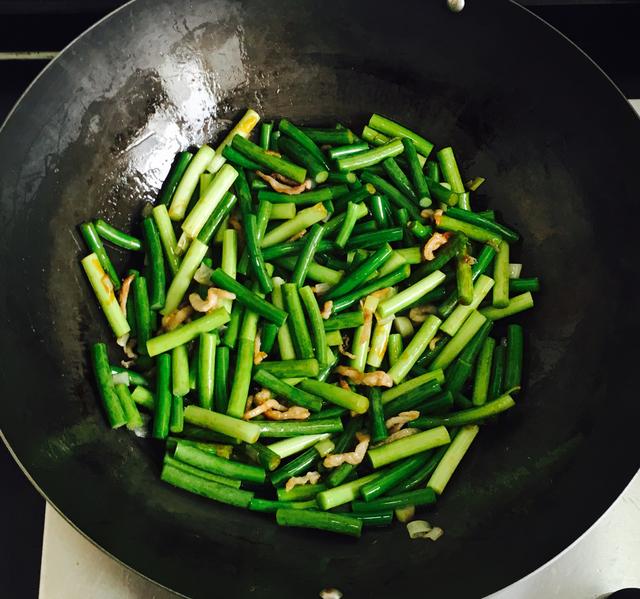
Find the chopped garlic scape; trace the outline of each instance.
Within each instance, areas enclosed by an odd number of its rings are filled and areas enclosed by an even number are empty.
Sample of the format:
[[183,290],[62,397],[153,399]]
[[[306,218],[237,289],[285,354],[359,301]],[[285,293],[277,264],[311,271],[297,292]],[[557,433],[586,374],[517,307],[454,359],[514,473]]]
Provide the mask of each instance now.
[[435,541],[439,539],[444,533],[443,529],[442,529],[438,527],[434,527],[433,529],[426,534],[426,538],[428,538],[433,541]]
[[211,275],[215,271],[202,262],[194,274],[193,279],[200,284],[205,285],[211,285]]
[[415,515],[415,506],[411,505],[400,508],[397,508],[395,511],[396,518],[403,523],[410,522]]
[[230,144],[235,135],[239,135],[246,139],[261,119],[257,112],[249,108],[240,120],[227,135],[216,149],[213,157],[206,169],[211,173],[216,173],[222,166],[226,162],[226,158],[222,154],[223,149]]
[[427,533],[432,530],[432,526],[426,521],[422,520],[415,520],[407,523],[407,530],[411,539],[421,538],[425,537]]
[[509,266],[509,279],[519,279],[521,275],[522,267],[523,265],[520,263],[510,263]]
[[411,539],[429,539],[436,542],[444,533],[443,529],[439,527],[432,527],[427,521],[421,520],[415,520],[407,524],[407,530]]
[[112,375],[112,380],[114,384],[124,384],[128,386],[129,384],[129,377],[128,373],[124,372],[120,372]]

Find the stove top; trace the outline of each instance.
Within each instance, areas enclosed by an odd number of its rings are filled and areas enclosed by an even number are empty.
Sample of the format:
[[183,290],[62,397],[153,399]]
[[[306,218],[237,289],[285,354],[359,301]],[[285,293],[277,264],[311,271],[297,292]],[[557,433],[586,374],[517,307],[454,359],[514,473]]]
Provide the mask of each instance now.
[[[607,513],[580,539],[556,558],[537,571],[485,599],[596,599],[616,589],[640,586],[640,472]],[[121,565],[84,538],[51,508],[47,506],[44,537],[40,589],[40,599],[84,599],[88,597],[95,599],[177,599],[177,595],[157,586]]]

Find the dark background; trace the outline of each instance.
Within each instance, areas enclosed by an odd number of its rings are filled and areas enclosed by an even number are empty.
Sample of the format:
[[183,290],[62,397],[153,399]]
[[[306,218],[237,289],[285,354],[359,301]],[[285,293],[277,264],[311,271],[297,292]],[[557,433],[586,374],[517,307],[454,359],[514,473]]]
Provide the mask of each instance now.
[[[524,0],[520,2],[558,29],[583,49],[611,78],[628,98],[640,98],[640,69],[638,63],[637,38],[640,27],[640,0],[566,0],[562,2],[550,0]],[[44,502],[24,476],[7,451],[0,447],[1,514],[4,534],[0,543],[0,597],[24,598],[37,597],[44,512]],[[60,50],[88,27],[112,10],[125,3],[121,0],[0,0],[0,51]],[[41,61],[0,61],[0,121],[4,120],[12,106],[30,82],[47,63]],[[553,56],[546,56],[541,47],[540,60],[553,60]],[[28,398],[11,398],[12,401],[28,401]],[[483,0],[465,0],[469,2],[479,2]]]

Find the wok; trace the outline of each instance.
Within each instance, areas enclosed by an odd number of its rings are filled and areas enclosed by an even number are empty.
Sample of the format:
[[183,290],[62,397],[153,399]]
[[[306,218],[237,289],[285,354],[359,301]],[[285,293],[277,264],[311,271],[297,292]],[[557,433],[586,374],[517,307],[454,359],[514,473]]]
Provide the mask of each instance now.
[[[636,240],[640,123],[618,90],[578,48],[516,4],[495,0],[472,1],[460,15],[449,14],[442,2],[300,1],[136,0],[95,25],[50,64],[24,95],[0,132],[1,272],[2,432],[8,446],[36,487],[75,527],[118,560],[160,584],[193,597],[313,597],[327,585],[341,589],[349,599],[429,592],[430,596],[477,597],[507,585],[546,562],[582,534],[617,497],[639,466],[636,438],[640,407],[635,390],[640,317],[634,306],[638,268]],[[482,431],[437,508],[426,517],[446,531],[437,543],[410,541],[403,526],[367,531],[360,542],[278,526],[268,517],[215,504],[159,482],[160,448],[125,431],[108,429],[88,372],[88,344],[110,337],[78,265],[84,251],[74,225],[99,215],[125,228],[144,202],[152,200],[177,150],[217,139],[248,105],[270,118],[286,115],[295,122],[329,124],[339,119],[359,127],[373,110],[405,123],[440,145],[453,144],[465,174],[487,177],[481,196],[524,236],[521,254],[526,274],[543,277],[536,310],[522,318],[527,332],[526,390],[515,409]]]

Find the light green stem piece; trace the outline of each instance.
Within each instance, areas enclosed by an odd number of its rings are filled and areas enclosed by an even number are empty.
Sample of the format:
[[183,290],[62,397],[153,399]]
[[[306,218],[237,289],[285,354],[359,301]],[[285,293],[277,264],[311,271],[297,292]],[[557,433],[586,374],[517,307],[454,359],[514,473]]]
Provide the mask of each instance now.
[[461,428],[451,443],[429,480],[427,486],[435,491],[438,495],[442,494],[448,482],[470,446],[479,431],[478,425],[468,425]]
[[447,430],[443,425],[438,427],[402,438],[392,442],[369,450],[368,454],[373,467],[376,469],[388,464],[416,454],[421,453],[433,448],[448,444],[451,440]]
[[112,282],[103,269],[95,253],[92,253],[82,259],[81,263],[93,290],[112,330],[117,339],[118,338],[130,332],[130,326],[118,303]]
[[196,271],[207,253],[208,246],[195,238],[190,245],[171,283],[166,295],[165,305],[161,311],[161,314],[166,315],[177,309],[190,285]]
[[511,299],[507,307],[503,308],[488,307],[480,310],[480,313],[490,320],[495,321],[518,313],[531,308],[534,306],[533,296],[532,296],[531,292],[526,292]]
[[183,219],[189,204],[191,198],[198,184],[200,176],[205,170],[215,154],[214,150],[209,145],[203,145],[194,156],[189,163],[174,193],[168,212],[171,220],[178,221]]
[[335,330],[333,331],[326,332],[326,341],[328,346],[333,347],[339,346],[343,344],[342,334],[340,330]]
[[180,263],[180,259],[177,253],[177,242],[173,226],[166,207],[163,203],[154,207],[152,211],[152,215],[157,227],[161,242],[165,253],[165,257],[172,275],[176,274],[179,268]]
[[142,386],[136,386],[131,395],[136,404],[139,405],[149,411],[154,411],[155,405],[155,397],[152,391]]
[[182,230],[188,239],[194,239],[198,234],[209,218],[225,194],[230,188],[237,177],[238,173],[236,169],[230,165],[225,164],[216,174],[203,195],[198,200],[182,224]]
[[436,270],[424,278],[392,297],[384,300],[379,304],[377,312],[381,319],[404,309],[418,300],[426,294],[440,285],[446,278],[445,274],[440,270]]
[[485,275],[480,275],[474,285],[472,302],[468,305],[458,304],[453,311],[440,327],[441,331],[451,336],[454,336],[471,313],[478,308],[480,304],[490,291],[494,284],[493,279]]
[[201,333],[210,332],[216,330],[229,321],[229,315],[223,307],[210,312],[203,316],[197,319],[166,333],[160,335],[148,340],[147,345],[148,354],[152,357],[164,352],[169,351],[178,346],[187,343],[195,338]]
[[137,408],[136,403],[132,397],[127,385],[123,384],[116,384],[114,387],[115,392],[119,400],[127,422],[126,426],[130,430],[134,430],[143,426],[142,418]]
[[[295,350],[292,339],[290,329],[286,322],[279,328],[277,337],[280,356],[282,360],[291,360],[296,358]],[[277,277],[272,279],[273,284],[272,299],[272,303],[277,307],[284,310],[284,303],[282,287],[283,283],[282,279]]]
[[283,439],[266,446],[272,451],[284,459],[311,447],[320,441],[330,438],[330,433],[319,433],[321,434],[304,435]]
[[419,264],[423,261],[421,246],[413,246],[415,247],[402,248],[395,250],[395,253],[403,257],[407,263],[413,265]]
[[256,424],[222,414],[217,413],[194,405],[188,405],[184,411],[184,418],[185,422],[235,438],[248,443],[255,443],[258,439],[260,435],[260,427]]
[[428,372],[382,392],[381,397],[382,403],[383,405],[420,386],[428,382],[433,380],[441,385],[445,382],[444,371],[441,369]]
[[363,373],[366,365],[366,360],[369,352],[373,321],[373,316],[379,300],[374,294],[366,297],[363,308],[364,314],[364,323],[356,329],[353,339],[352,352],[355,357],[350,362],[351,367]]
[[494,262],[494,276],[495,284],[493,288],[493,307],[498,308],[506,308],[509,304],[509,244],[503,240],[500,244]]
[[243,415],[245,410],[251,382],[251,376],[254,363],[254,343],[257,332],[257,325],[259,317],[256,313],[246,309],[239,335],[239,340],[236,364],[236,370],[231,390],[229,396],[227,414],[240,419]]
[[[225,229],[222,239],[222,247],[221,266],[222,270],[232,278],[236,280],[237,272],[237,232],[233,229]],[[233,300],[229,299],[223,299],[220,306],[224,307],[230,314],[232,308]]]
[[188,353],[186,345],[182,345],[175,347],[172,351],[172,357],[171,361],[172,371],[172,393],[176,396],[183,397],[188,394],[190,390],[189,377],[189,366]]
[[402,339],[409,337],[413,337],[414,333],[414,329],[412,321],[408,317],[404,316],[396,316],[393,321],[393,325],[397,333],[399,333]]
[[302,210],[297,213],[295,217],[274,228],[266,234],[262,240],[261,246],[264,248],[283,242],[327,217],[328,213],[322,202]]
[[275,203],[272,208],[269,216],[269,220],[289,220],[293,218],[296,214],[296,207],[295,203]]
[[225,147],[230,144],[234,136],[238,135],[246,139],[261,119],[259,115],[254,109],[248,109],[240,120],[225,137],[216,149],[206,168],[210,173],[214,173],[218,172],[227,159],[221,154]]
[[318,396],[334,404],[347,409],[352,410],[359,414],[363,414],[368,411],[369,403],[368,398],[349,390],[338,387],[338,386],[310,379],[305,379],[299,383],[299,388]]
[[360,488],[368,483],[377,479],[382,473],[373,473],[371,474],[349,482],[321,492],[316,497],[319,506],[324,510],[329,510],[352,501],[358,497]]
[[[366,364],[377,369],[381,366],[384,357],[387,350],[387,345],[393,324],[394,316],[383,319],[376,318],[376,324],[373,330],[369,351],[366,362]],[[391,297],[397,293],[396,288],[390,288],[387,297]]]
[[455,359],[487,320],[485,316],[474,310],[458,331],[455,336],[451,338],[440,353],[436,357],[430,366],[430,370],[441,369],[446,369]]
[[394,271],[398,268],[406,264],[407,264],[407,260],[397,251],[393,251],[389,259],[379,268],[378,272],[378,276],[383,276],[388,274]]
[[397,123],[378,114],[373,114],[369,121],[369,126],[374,129],[392,137],[406,137],[410,139],[414,142],[417,151],[427,158],[433,147],[432,143],[409,129]]
[[400,383],[406,376],[426,349],[429,343],[434,337],[442,322],[439,318],[434,315],[430,315],[423,323],[418,331],[404,350],[399,359],[387,372],[396,384]]

